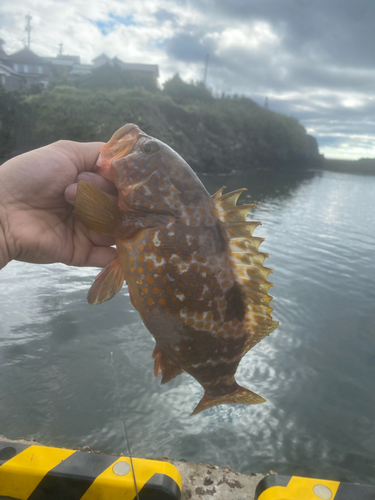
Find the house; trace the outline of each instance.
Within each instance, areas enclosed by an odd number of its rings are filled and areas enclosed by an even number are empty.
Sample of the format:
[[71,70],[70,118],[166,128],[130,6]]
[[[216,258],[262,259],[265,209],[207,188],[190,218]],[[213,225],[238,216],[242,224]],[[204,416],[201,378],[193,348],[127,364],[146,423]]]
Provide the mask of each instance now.
[[10,68],[4,64],[0,63],[0,85],[2,85],[6,91],[20,90],[24,88],[25,82],[24,78],[15,71]]
[[1,46],[0,59],[0,64],[6,67],[8,71],[11,70],[13,74],[9,75],[3,73],[4,79],[4,87],[14,87],[16,75],[22,78],[22,88],[30,89],[32,87],[36,86],[44,89],[53,75],[53,69],[51,64],[43,58],[37,55],[28,48],[26,47],[15,53],[7,55]]
[[125,63],[117,57],[111,59],[106,54],[102,54],[94,59],[91,74],[77,81],[76,85],[81,88],[102,89],[113,90],[121,88],[131,88],[140,87],[151,91],[156,90],[159,73],[158,65],[131,63]]
[[66,75],[68,84],[75,85],[80,88],[85,88],[109,90],[140,87],[151,91],[156,89],[159,72],[158,65],[131,63],[126,63],[115,57],[111,59],[105,53],[96,57],[91,64],[81,64],[80,56],[59,54],[55,57],[41,57],[36,54],[26,47],[13,54],[6,54],[3,48],[4,41],[0,39],[0,83],[6,90],[29,89],[33,87],[46,88],[50,80],[54,77]]
[[90,74],[93,66],[88,64],[81,64],[80,60],[80,56],[68,55],[58,54],[57,57],[45,57],[44,59],[52,64],[55,72],[55,74],[61,75],[63,74],[67,75],[68,74],[72,75],[75,74]]

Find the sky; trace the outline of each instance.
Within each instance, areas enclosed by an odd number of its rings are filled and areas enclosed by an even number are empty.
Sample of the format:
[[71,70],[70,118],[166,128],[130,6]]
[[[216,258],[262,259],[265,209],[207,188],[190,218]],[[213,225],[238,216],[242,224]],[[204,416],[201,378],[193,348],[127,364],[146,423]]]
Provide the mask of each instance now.
[[8,54],[22,49],[27,39],[25,28],[25,17],[29,12],[32,17],[31,49],[40,56],[56,56],[61,42],[64,54],[80,55],[82,63],[90,63],[92,59],[104,52],[111,57],[117,56],[123,61],[159,65],[160,85],[177,73],[187,82],[203,80],[206,58],[208,54],[207,86],[218,96],[223,93],[244,95],[263,105],[267,97],[269,109],[297,118],[318,141],[320,152],[328,158],[356,159],[375,156],[375,0],[143,0],[138,2],[126,0],[18,0],[2,0],[0,7],[0,36],[5,42],[4,49]]

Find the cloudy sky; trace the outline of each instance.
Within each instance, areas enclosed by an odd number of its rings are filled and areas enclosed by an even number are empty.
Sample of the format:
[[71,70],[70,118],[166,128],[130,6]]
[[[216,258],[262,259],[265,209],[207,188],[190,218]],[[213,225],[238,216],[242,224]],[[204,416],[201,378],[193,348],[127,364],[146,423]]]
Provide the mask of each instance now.
[[55,56],[61,42],[65,54],[81,55],[81,62],[87,63],[103,52],[112,57],[116,55],[125,62],[139,62],[159,65],[161,84],[177,72],[186,81],[203,79],[206,55],[209,54],[207,85],[216,92],[244,94],[263,105],[267,96],[270,109],[295,116],[318,141],[321,151],[327,157],[355,159],[362,157],[375,157],[375,0],[143,0],[138,2],[127,0],[17,0],[2,0],[0,7],[0,37],[5,40],[5,52],[11,53],[22,48],[26,40],[25,17],[28,12],[32,16],[31,49],[40,56]]

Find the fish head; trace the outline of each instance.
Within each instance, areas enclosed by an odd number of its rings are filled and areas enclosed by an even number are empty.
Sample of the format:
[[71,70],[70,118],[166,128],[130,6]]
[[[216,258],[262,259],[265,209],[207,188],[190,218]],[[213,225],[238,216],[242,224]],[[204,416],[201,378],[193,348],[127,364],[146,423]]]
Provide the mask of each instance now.
[[122,205],[121,200],[128,199],[129,193],[143,185],[149,184],[155,191],[155,183],[165,181],[173,184],[172,189],[176,189],[180,193],[187,190],[200,192],[205,189],[194,172],[181,156],[170,147],[161,141],[148,135],[140,130],[138,126],[133,124],[127,124],[120,128],[112,137],[109,142],[102,147],[97,164],[97,172],[107,179],[114,183],[119,191],[119,204]]
[[138,138],[141,131],[135,124],[126,124],[114,133],[110,140],[101,148],[99,157],[96,164],[96,171],[102,175],[105,178],[115,183],[117,176],[112,164],[117,159],[122,158],[131,152]]

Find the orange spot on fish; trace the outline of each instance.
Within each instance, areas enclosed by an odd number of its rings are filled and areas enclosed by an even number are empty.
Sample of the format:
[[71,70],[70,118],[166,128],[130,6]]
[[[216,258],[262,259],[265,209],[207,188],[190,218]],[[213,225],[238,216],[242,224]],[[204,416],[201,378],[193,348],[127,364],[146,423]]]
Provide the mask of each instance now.
[[144,267],[140,266],[138,268],[138,272],[139,274],[143,274],[144,272]]
[[148,271],[151,273],[152,272],[154,268],[154,264],[152,260],[147,260],[147,263],[146,263]]
[[161,288],[157,287],[154,287],[152,290],[153,294],[156,295],[160,295],[162,292]]
[[149,293],[149,289],[148,287],[144,287],[143,289],[142,287],[142,292],[145,296],[146,295]]
[[166,305],[168,301],[167,300],[165,297],[161,297],[158,302],[160,302],[158,303],[162,306]]
[[146,282],[150,285],[154,284],[154,280],[150,275],[146,275],[145,280],[146,278]]
[[150,306],[154,305],[154,299],[151,297],[149,297],[147,301],[148,305]]
[[145,256],[142,252],[139,256],[139,259],[138,257],[139,262],[143,263],[144,261]]

